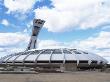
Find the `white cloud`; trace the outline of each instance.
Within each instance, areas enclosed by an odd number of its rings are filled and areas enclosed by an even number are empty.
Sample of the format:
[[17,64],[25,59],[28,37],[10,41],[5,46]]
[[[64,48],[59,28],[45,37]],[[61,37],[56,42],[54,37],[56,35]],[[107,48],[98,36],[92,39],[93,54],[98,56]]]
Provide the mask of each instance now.
[[8,46],[6,47],[11,46],[15,45],[15,46],[19,44],[24,42],[24,43],[28,41],[29,38],[28,35],[20,33],[0,33],[0,46]]
[[6,55],[8,55],[12,53],[16,53],[22,51],[24,51],[26,48],[28,44],[29,40],[29,36],[25,33],[15,32],[17,33],[0,33],[0,53],[1,53],[0,57],[2,57]]
[[8,55],[15,53],[24,51],[24,48],[20,47],[5,47],[7,48],[2,48],[1,47],[2,51],[0,51],[0,58],[5,56]]
[[2,24],[6,26],[10,25],[9,24],[8,20],[4,19],[1,21],[1,25]]
[[63,48],[64,47],[64,43],[52,40],[39,40],[38,42],[38,46],[36,46],[40,49],[47,48]]
[[[64,47],[69,48],[75,48],[86,51],[92,52],[109,59],[110,55],[110,32],[104,31],[101,32],[95,36],[94,37],[90,37],[87,39],[78,41],[68,42],[61,42],[53,40],[38,40],[38,44],[37,46],[39,49],[44,48],[66,48]],[[29,40],[30,37],[26,34],[20,33],[0,33],[0,46],[5,46],[0,48],[0,52],[4,54],[5,55],[9,54],[10,53],[19,52],[25,50],[28,44]]]
[[108,62],[109,60],[108,64],[110,64],[110,57],[104,57]]
[[51,0],[52,2],[52,6],[53,4],[54,8],[50,8],[44,7],[34,10],[34,11],[36,15],[36,16],[34,17],[39,18],[46,20],[45,26],[48,30],[49,31],[56,32],[60,32],[76,28],[85,29],[92,28],[96,28],[98,26],[102,25],[109,22],[107,21],[110,21],[110,11],[109,13],[110,7],[110,1],[108,0]]
[[81,41],[77,42],[77,44],[80,48],[84,47],[82,48],[91,49],[106,49],[110,48],[110,37],[109,39],[110,35],[110,32],[103,31],[101,32],[100,33],[98,36],[94,37],[89,37],[88,39]]
[[[110,58],[110,32],[104,31],[103,31],[98,34],[97,35],[97,36],[87,38],[87,39],[79,41],[74,41],[71,43],[69,44],[71,44],[70,47],[73,48],[74,48],[74,47],[79,49],[84,50],[95,53],[99,55],[105,57],[103,58],[107,57],[105,58]],[[110,63],[110,60],[109,61]]]
[[[78,41],[68,42],[62,42],[51,40],[40,40],[38,43],[38,48],[74,48],[90,52],[95,53],[106,58],[110,58],[110,32],[103,31],[98,34],[96,35],[98,36],[90,37],[87,39]],[[110,63],[110,60],[109,61]]]
[[90,37],[88,38],[83,40],[70,42],[61,42],[53,40],[39,40],[38,43],[38,48],[43,48],[43,47],[47,48],[48,46],[48,48],[55,47],[64,47],[75,48],[87,50],[91,51],[92,50],[96,52],[100,52],[99,51],[103,52],[107,52],[107,54],[109,50],[110,52],[110,32],[103,31],[98,34],[96,35],[98,36]]
[[4,4],[7,9],[8,7],[8,12],[6,13],[14,12],[25,13],[29,11],[31,9],[32,9],[36,1],[37,0],[4,0]]

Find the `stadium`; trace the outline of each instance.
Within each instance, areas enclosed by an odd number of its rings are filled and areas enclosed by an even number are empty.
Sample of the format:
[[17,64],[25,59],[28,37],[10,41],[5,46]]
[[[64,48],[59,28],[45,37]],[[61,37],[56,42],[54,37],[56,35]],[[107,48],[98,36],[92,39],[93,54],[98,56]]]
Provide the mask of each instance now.
[[0,66],[4,68],[6,70],[21,71],[21,70],[23,71],[28,70],[28,71],[32,70],[36,71],[43,70],[47,70],[64,71],[74,71],[80,69],[101,69],[107,64],[107,60],[106,60],[102,57],[96,54],[92,53],[92,51],[90,52],[85,51],[76,49],[63,48],[47,49],[36,49],[37,38],[40,30],[45,22],[44,20],[38,19],[34,19],[33,24],[33,29],[30,41],[26,50],[27,51],[12,54],[5,56],[0,59]]

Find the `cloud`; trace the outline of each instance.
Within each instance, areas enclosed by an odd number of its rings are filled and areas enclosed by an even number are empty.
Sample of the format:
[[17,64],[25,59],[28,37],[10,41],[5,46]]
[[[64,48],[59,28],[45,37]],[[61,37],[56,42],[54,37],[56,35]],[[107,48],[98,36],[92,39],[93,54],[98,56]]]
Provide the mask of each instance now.
[[101,56],[106,57],[106,56],[110,57],[110,37],[109,39],[110,35],[110,32],[104,31],[102,31],[95,36],[90,37],[86,39],[78,41],[74,41],[69,44],[71,44],[70,47],[73,48],[77,48],[83,50],[87,50],[87,51],[99,54]]
[[[94,36],[88,38],[83,40],[77,41],[65,42],[61,42],[53,40],[38,40],[38,44],[37,47],[38,49],[47,48],[74,48],[82,50],[87,51],[98,54],[101,56],[102,56],[108,59],[110,58],[110,32],[104,31],[103,31],[99,33]],[[28,44],[29,40],[30,37],[26,34],[22,33],[0,33],[0,52],[3,56],[3,54],[6,55],[12,53],[23,51],[25,50]]]
[[79,47],[92,48],[98,49],[103,48],[110,48],[110,37],[109,39],[110,35],[110,32],[104,31],[100,32],[96,37],[89,37],[89,38],[82,41],[79,41],[78,43]]
[[31,9],[32,9],[36,1],[37,0],[4,0],[4,4],[7,9],[8,7],[8,12],[6,13],[14,12],[25,13],[29,11]]
[[16,46],[17,45],[18,47],[19,44],[24,42],[24,43],[28,41],[28,37],[29,38],[27,34],[23,34],[19,32],[15,33],[0,33],[0,46],[8,46],[6,47],[10,46],[14,46],[12,45]]
[[1,47],[2,51],[0,51],[0,58],[14,53],[22,52],[26,50],[26,49],[23,48],[25,47],[4,47],[6,48],[2,48]]
[[38,48],[74,48],[86,51],[89,51],[90,52],[99,54],[100,56],[107,57],[107,56],[110,57],[110,32],[104,31],[101,32],[95,36],[94,37],[90,37],[86,39],[78,41],[68,42],[62,42],[51,40],[39,40],[38,43]]
[[91,37],[85,40],[77,42],[76,47],[77,45],[77,48],[83,49],[97,54],[107,59],[109,62],[110,64],[110,32],[103,31],[99,33],[98,36],[94,37]]
[[36,46],[40,49],[49,48],[60,48],[64,47],[64,43],[52,40],[39,40],[38,42],[38,46]]
[[29,41],[29,36],[25,33],[17,32],[15,33],[0,33],[0,51],[1,55],[0,56],[2,56],[9,55],[9,54],[18,52],[23,51],[25,50],[27,46]]
[[108,64],[110,64],[110,57],[104,57],[105,59],[109,61]]
[[8,20],[4,19],[1,21],[1,25],[2,24],[6,26],[10,25],[9,24]]
[[110,11],[109,13],[110,7],[110,1],[106,0],[88,0],[90,1],[86,0],[51,0],[52,2],[53,8],[49,8],[44,6],[45,7],[38,8],[34,10],[35,14],[35,17],[38,18],[44,19],[46,21],[45,26],[48,30],[49,31],[56,32],[60,32],[69,30],[77,28],[79,29],[83,29],[96,28],[101,25],[108,23],[109,20],[110,22]]
[[99,55],[107,59],[109,62],[110,64],[110,32],[104,31],[103,31],[99,33],[95,36],[90,37],[86,39],[78,41],[66,42],[61,42],[53,40],[39,40],[38,43],[38,48],[40,49],[44,48],[42,49],[47,48],[72,48],[81,50],[91,52]]

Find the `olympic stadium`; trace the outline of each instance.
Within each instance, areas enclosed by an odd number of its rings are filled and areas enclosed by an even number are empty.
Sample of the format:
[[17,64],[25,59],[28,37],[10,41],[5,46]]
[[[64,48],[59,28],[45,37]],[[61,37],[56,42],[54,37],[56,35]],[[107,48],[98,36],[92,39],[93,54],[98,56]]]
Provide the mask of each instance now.
[[106,60],[102,57],[98,55],[93,53],[92,51],[90,52],[85,51],[76,49],[63,48],[47,49],[36,49],[37,40],[38,34],[42,27],[45,22],[44,20],[38,19],[34,19],[33,24],[33,28],[31,38],[27,48],[26,51],[12,54],[5,56],[0,59],[0,66],[6,68],[8,71],[8,68],[11,68],[11,70],[15,70],[15,71],[19,69],[20,70],[28,68],[28,70],[29,70],[33,69],[37,71],[41,69],[44,70],[58,70],[63,71],[67,70],[68,71],[72,71],[80,69],[100,69],[104,67],[107,63],[107,60]]

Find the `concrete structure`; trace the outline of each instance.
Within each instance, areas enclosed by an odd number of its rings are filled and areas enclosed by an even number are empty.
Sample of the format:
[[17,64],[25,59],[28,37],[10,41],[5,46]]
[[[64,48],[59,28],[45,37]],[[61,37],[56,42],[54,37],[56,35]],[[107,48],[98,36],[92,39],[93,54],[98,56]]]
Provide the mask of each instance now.
[[30,69],[28,70],[30,70],[34,69],[32,70],[53,70],[51,71],[55,70],[55,71],[59,70],[63,72],[65,70],[73,71],[79,69],[88,69],[101,68],[108,63],[107,62],[104,58],[103,58],[95,54],[89,52],[81,51],[83,50],[73,49],[64,48],[54,49],[40,49],[42,50],[35,49],[36,47],[37,37],[40,30],[45,22],[44,20],[39,19],[35,19],[33,22],[33,29],[31,38],[28,46],[26,51],[12,54],[10,55],[8,55],[0,59],[0,66],[6,68],[8,70],[18,71],[16,70],[21,71]]
[[1,59],[1,65],[4,66],[11,66],[16,68],[17,67],[28,67],[38,69],[36,68],[40,69],[39,68],[56,70],[59,69],[62,71],[62,70],[66,70],[73,71],[78,69],[76,68],[87,68],[85,69],[94,68],[102,68],[106,63],[107,65],[107,61],[103,58],[95,54],[87,52],[81,51],[82,50],[72,49],[63,48],[61,49],[43,49],[39,50],[35,49],[36,50],[31,50],[23,52],[21,52],[9,55]]
[[37,38],[40,30],[41,30],[42,26],[44,25],[45,21],[40,19],[34,19],[33,22],[33,28],[31,37],[30,41],[26,50],[35,49],[36,47]]

